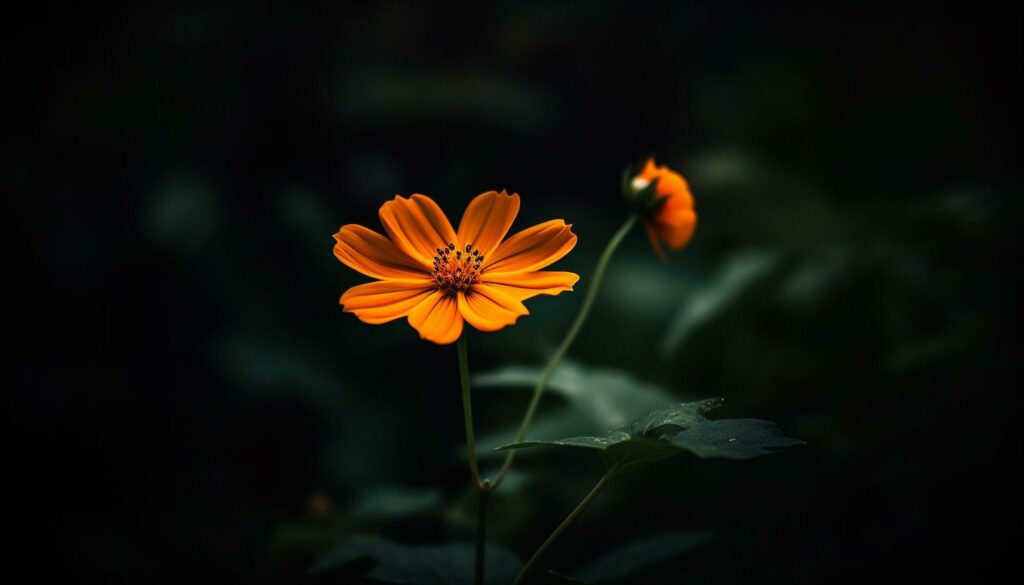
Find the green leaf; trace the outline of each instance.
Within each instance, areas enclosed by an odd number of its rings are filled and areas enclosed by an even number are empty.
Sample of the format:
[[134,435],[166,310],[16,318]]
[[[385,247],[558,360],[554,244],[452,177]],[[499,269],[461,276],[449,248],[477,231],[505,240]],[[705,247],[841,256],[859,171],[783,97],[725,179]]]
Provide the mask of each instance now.
[[[362,575],[366,578],[391,583],[406,583],[420,585],[469,585],[473,581],[475,549],[473,544],[460,543],[432,546],[410,546],[374,538],[355,537],[346,542],[338,548],[322,556],[313,566],[311,573],[358,568],[360,560],[372,562],[372,567]],[[506,585],[514,580],[522,565],[517,556],[506,548],[488,544],[486,552],[485,583],[492,585]]]
[[684,430],[672,440],[672,444],[688,450],[703,458],[717,457],[742,460],[772,453],[787,447],[802,445],[802,441],[784,436],[776,424],[770,421],[755,419],[727,419],[723,420],[705,420],[703,424]]
[[[544,406],[531,428],[531,436],[542,439],[554,439],[568,435],[590,433],[601,429],[618,427],[653,410],[664,408],[680,399],[660,386],[644,382],[621,370],[587,367],[573,362],[563,362],[556,370],[548,385],[547,395],[561,398],[566,404],[560,408]],[[473,377],[474,390],[520,389],[531,391],[541,375],[542,367],[507,366]],[[509,441],[512,433],[507,430],[483,435],[478,440],[478,453],[482,458],[496,455],[495,449]]]
[[803,444],[800,440],[785,437],[773,422],[756,419],[739,419],[709,420],[703,414],[722,405],[722,398],[712,398],[704,400],[680,404],[648,414],[627,425],[598,436],[583,436],[554,440],[534,440],[504,445],[499,449],[518,449],[543,446],[557,446],[595,450],[603,461],[609,473],[615,475],[634,470],[683,452],[690,452],[702,458],[717,457],[735,459],[746,459],[770,453],[783,448]]
[[586,565],[576,572],[582,579],[602,582],[622,580],[631,577],[644,570],[671,559],[701,546],[710,540],[712,536],[709,532],[671,532],[634,541],[605,554],[601,558]]

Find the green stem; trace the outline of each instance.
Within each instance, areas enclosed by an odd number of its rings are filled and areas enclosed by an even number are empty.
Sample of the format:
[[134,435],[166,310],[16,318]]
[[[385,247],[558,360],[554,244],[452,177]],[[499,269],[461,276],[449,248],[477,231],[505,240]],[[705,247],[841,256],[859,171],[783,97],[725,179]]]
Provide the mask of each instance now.
[[472,478],[479,489],[482,485],[477,462],[471,398],[470,393],[470,383],[466,335],[464,333],[457,342],[457,349],[458,355],[465,430],[469,466]]
[[486,543],[487,507],[490,491],[490,485],[488,481],[484,480],[479,489],[477,528],[476,541],[475,574],[474,581],[475,585],[483,585],[484,581],[484,575]]
[[[622,241],[637,221],[637,215],[631,215],[628,219],[610,239],[599,259],[580,310],[565,337],[551,357],[534,389],[532,397],[520,426],[512,442],[514,443],[522,441],[533,419],[541,397],[556,369],[575,339],[587,318],[595,300],[607,267],[612,256]],[[492,490],[499,486],[507,474],[519,450],[509,450],[492,486]]]
[[600,492],[611,476],[611,473],[606,473],[570,514],[562,522],[537,550],[524,566],[518,575],[513,585],[520,585],[532,570],[539,559],[572,522],[590,503]]
[[476,453],[470,387],[467,344],[466,336],[464,333],[457,342],[461,390],[468,459],[471,475],[479,494],[478,525],[477,525],[474,581],[475,585],[483,585],[484,581],[487,497],[492,488],[490,481],[480,479]]

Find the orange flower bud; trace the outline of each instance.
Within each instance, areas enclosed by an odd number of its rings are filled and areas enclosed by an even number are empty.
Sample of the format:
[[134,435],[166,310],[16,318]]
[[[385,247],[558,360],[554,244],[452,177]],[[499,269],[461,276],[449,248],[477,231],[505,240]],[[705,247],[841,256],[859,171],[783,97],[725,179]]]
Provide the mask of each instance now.
[[660,257],[666,257],[659,243],[663,242],[673,251],[682,249],[690,240],[696,228],[697,216],[694,207],[694,201],[687,182],[680,174],[663,165],[659,166],[655,164],[654,157],[650,157],[640,172],[635,174],[628,172],[624,179],[624,194],[641,215],[653,248]]

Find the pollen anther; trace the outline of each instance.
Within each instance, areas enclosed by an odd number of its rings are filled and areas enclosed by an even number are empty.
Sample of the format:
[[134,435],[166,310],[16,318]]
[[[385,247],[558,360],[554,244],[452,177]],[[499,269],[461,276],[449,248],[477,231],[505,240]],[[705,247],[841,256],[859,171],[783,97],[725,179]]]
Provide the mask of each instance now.
[[[473,248],[472,244],[468,244],[463,248],[456,249],[456,245],[451,241],[445,247],[437,249],[432,264],[432,273],[435,289],[451,295],[469,291],[473,285],[480,281],[479,273],[483,258],[478,256],[479,252]],[[465,257],[462,256],[465,249]],[[449,254],[454,251],[454,255]]]

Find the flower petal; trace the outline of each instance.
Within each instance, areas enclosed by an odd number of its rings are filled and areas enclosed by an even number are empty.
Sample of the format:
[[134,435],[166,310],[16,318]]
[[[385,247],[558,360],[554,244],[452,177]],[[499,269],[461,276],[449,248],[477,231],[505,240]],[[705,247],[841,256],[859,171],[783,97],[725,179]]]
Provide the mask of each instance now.
[[655,228],[653,224],[645,224],[645,230],[648,236],[651,245],[658,257],[663,261],[667,261],[667,257],[659,241],[659,237],[657,229]]
[[458,309],[467,322],[477,329],[483,331],[496,331],[509,325],[513,325],[520,316],[529,314],[528,310],[520,300],[495,287],[484,284],[477,284],[470,291],[458,294]]
[[551,264],[564,256],[575,246],[577,238],[571,231],[571,226],[562,220],[551,220],[519,232],[501,243],[484,265],[484,271],[505,272],[528,271],[538,270]]
[[669,197],[659,210],[654,218],[655,228],[660,238],[674,250],[681,249],[691,238],[695,230],[697,219],[693,206],[693,201],[688,191],[678,195]]
[[662,197],[669,196],[675,198],[681,198],[680,202],[686,201],[692,207],[693,203],[692,196],[687,182],[682,176],[675,172],[670,170],[666,170],[658,176],[658,182],[655,189],[655,194]]
[[342,295],[340,301],[345,312],[353,312],[362,321],[373,324],[384,323],[405,316],[432,292],[430,280],[425,279],[413,280],[383,280],[356,286],[349,289]]
[[652,156],[646,160],[644,167],[637,176],[637,177],[649,182],[659,176],[668,167],[656,165],[654,156]]
[[520,202],[518,194],[508,195],[504,190],[500,193],[490,191],[479,195],[469,204],[460,222],[457,236],[460,246],[470,245],[484,256],[491,254],[508,232],[519,210]]
[[428,274],[421,266],[404,253],[390,240],[384,236],[360,225],[350,224],[342,227],[334,237],[336,244],[334,248],[334,254],[341,262],[363,274],[376,278],[417,278]]
[[691,222],[680,225],[671,225],[659,224],[657,228],[660,238],[674,250],[678,250],[684,247],[691,239],[696,227],[696,215]]
[[557,295],[563,292],[573,290],[573,286],[580,279],[578,275],[570,272],[550,271],[487,273],[482,277],[482,281],[488,283],[491,287],[522,301],[541,294],[550,295]]
[[394,199],[383,204],[379,211],[379,216],[385,229],[398,248],[426,267],[430,267],[436,250],[456,240],[454,231],[440,207],[431,198],[415,193],[409,200],[397,195]]
[[463,318],[458,309],[458,302],[455,298],[442,291],[434,291],[409,312],[408,321],[419,333],[421,338],[440,344],[449,344],[457,340],[463,331]]

